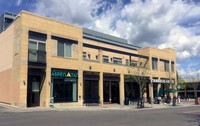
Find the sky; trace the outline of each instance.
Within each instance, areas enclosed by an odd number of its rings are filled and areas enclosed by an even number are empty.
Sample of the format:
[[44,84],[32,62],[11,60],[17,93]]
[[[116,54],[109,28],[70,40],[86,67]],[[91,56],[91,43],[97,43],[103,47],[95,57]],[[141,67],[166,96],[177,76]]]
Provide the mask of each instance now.
[[144,47],[149,46],[159,48],[174,48],[177,52],[177,71],[183,78],[194,77],[200,76],[200,0],[0,0],[0,14],[5,11],[12,12],[17,14],[22,10],[26,10],[37,14],[49,17],[55,19],[70,23],[109,34],[119,37],[127,39],[129,43],[137,46]]

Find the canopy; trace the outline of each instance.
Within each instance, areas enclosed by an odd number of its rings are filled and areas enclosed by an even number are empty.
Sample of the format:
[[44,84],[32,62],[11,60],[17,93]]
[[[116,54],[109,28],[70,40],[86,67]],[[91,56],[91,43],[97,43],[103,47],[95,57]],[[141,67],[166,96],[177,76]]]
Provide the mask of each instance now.
[[163,92],[168,93],[174,93],[180,91],[179,89],[165,89],[164,92],[162,88],[161,87],[158,93],[158,96],[162,96]]

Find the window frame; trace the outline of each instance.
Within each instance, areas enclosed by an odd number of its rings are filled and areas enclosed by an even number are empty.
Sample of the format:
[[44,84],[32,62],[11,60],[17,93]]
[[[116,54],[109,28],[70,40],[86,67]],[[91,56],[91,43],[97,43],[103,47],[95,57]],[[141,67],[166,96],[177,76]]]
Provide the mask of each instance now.
[[[109,63],[109,56],[105,55],[103,55],[103,56],[102,60],[103,58],[103,63]],[[106,60],[106,61],[105,62],[105,60]]]
[[87,52],[82,52],[82,59],[85,60],[87,59]]
[[174,72],[175,70],[175,62],[173,61],[171,61],[171,71]]
[[114,57],[113,58],[113,64],[120,64],[121,66],[122,62],[122,58]]
[[[60,41],[58,40],[57,42],[57,56],[67,58],[72,58],[73,57],[73,53],[72,49],[73,43],[66,41],[62,42],[64,41]],[[59,55],[59,51],[60,49],[58,47],[59,47],[59,43],[62,43],[64,47],[63,50],[63,55]],[[70,45],[70,56],[67,56],[67,45]]]
[[[158,58],[154,57],[152,57],[152,70],[158,70]],[[154,65],[155,65],[155,66],[154,67]]]

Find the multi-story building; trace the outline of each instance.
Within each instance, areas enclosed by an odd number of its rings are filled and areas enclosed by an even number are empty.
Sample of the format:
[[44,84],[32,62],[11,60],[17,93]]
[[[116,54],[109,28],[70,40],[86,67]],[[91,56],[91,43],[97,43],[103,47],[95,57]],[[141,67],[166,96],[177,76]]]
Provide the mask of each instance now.
[[160,88],[169,88],[169,84],[172,79],[175,84],[176,82],[176,61],[175,50],[171,49],[142,48],[129,44],[126,39],[119,38],[95,31],[79,27],[24,11],[21,11],[15,18],[8,28],[0,33],[0,102],[9,104],[24,108],[34,106],[39,106],[48,107],[52,105],[55,107],[74,106],[80,106],[92,102],[100,103],[100,105],[114,103],[123,105],[125,98],[134,99],[139,98],[139,87],[137,83],[125,79],[126,75],[135,75],[134,73],[130,73],[130,69],[137,69],[140,58],[144,67],[148,67],[149,71],[146,77],[149,81],[146,82],[146,92],[144,95],[145,98],[156,97]]

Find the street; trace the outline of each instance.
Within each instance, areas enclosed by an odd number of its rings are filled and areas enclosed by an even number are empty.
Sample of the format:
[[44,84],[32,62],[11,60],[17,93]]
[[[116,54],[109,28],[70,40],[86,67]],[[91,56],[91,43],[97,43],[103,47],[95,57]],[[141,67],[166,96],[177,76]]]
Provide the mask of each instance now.
[[68,110],[53,111],[33,112],[3,112],[3,108],[0,107],[0,126],[56,126],[199,126],[200,116],[200,106],[195,106],[191,107],[186,107],[176,108],[178,107],[161,109],[145,110],[134,110],[130,111],[124,110],[102,110],[98,111],[94,110],[93,111],[81,110],[72,111]]

